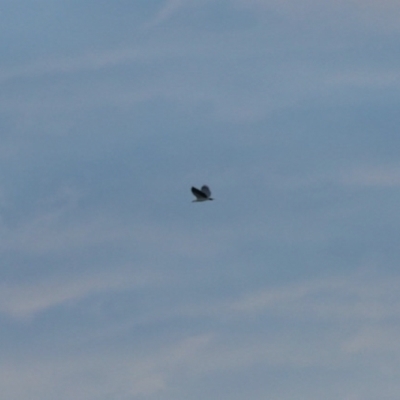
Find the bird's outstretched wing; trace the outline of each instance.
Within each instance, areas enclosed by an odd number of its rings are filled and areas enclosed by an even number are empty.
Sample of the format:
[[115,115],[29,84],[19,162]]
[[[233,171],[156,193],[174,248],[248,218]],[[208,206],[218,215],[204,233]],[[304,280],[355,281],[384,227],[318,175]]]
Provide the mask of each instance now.
[[201,188],[201,192],[202,192],[208,197],[212,196],[211,195],[211,192],[208,186],[207,185],[203,185]]
[[204,191],[198,189],[194,187],[192,187],[191,190],[194,196],[199,199],[207,199],[207,194],[203,192]]

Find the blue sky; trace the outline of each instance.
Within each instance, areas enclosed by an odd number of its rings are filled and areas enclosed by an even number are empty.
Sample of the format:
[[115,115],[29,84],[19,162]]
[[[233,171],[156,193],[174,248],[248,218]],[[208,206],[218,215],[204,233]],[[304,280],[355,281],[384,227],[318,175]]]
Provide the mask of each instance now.
[[[201,400],[321,400],[398,400],[400,393],[400,295],[399,291],[400,117],[400,5],[399,1],[197,0],[80,1],[41,0],[2,0],[0,19],[0,229],[0,351],[0,384],[3,396],[9,400]],[[192,203],[190,186],[210,185],[215,202]]]

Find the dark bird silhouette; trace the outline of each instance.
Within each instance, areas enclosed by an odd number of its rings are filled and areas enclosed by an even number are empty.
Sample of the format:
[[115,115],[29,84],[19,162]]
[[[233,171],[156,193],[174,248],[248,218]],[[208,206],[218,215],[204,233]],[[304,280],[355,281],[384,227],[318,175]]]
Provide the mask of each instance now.
[[200,202],[209,200],[213,200],[213,198],[211,198],[211,192],[208,186],[207,185],[203,185],[200,190],[194,187],[191,188],[191,190],[193,194],[196,198],[197,199],[192,201],[194,202]]

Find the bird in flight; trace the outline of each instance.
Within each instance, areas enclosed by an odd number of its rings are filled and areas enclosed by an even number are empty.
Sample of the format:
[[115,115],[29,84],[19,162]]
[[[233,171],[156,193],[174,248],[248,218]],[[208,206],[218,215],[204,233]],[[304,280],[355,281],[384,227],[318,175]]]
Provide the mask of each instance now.
[[200,202],[209,200],[213,200],[214,199],[209,196],[211,196],[211,192],[208,186],[204,185],[200,188],[202,189],[198,189],[194,187],[191,188],[191,190],[193,194],[196,198],[197,199],[192,201],[194,202]]

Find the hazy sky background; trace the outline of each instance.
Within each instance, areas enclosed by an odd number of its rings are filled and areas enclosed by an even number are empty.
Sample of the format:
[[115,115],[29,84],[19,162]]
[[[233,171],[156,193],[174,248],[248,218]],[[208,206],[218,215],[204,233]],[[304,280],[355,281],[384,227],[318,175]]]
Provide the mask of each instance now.
[[[400,2],[396,0],[130,0],[0,0],[0,261],[0,396],[8,400],[398,400],[400,396],[400,131]],[[215,202],[192,203],[191,186],[210,185]]]

